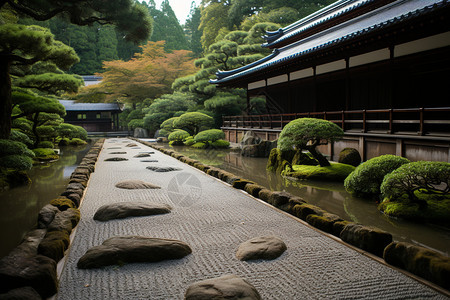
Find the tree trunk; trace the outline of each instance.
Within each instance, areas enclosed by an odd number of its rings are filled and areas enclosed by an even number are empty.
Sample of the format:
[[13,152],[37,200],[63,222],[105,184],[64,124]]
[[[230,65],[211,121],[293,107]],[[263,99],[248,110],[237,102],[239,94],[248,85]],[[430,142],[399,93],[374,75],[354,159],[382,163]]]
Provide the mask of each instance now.
[[11,81],[9,72],[10,68],[10,60],[2,58],[4,59],[0,59],[0,139],[8,139],[11,131],[11,115],[12,111],[11,88]]
[[317,151],[315,146],[308,146],[306,148],[319,163],[321,167],[331,166],[328,160],[318,151]]

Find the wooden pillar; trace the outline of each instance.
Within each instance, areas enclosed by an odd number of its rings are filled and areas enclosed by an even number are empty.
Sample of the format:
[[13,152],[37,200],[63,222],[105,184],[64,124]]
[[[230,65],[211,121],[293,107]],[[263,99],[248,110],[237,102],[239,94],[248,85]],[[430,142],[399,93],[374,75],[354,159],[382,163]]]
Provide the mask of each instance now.
[[365,139],[362,135],[360,138],[359,136],[358,150],[361,156],[363,162],[364,161],[366,160],[365,145]]
[[402,139],[396,139],[396,154],[397,156],[401,156],[403,157],[404,152],[403,147],[403,143]]

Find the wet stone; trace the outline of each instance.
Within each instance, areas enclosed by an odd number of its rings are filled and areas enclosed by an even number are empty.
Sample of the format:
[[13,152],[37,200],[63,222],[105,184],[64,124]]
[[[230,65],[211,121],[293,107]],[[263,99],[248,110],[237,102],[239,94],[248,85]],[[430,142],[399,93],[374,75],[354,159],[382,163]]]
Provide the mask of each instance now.
[[284,242],[280,238],[273,236],[259,236],[251,239],[241,244],[238,249],[236,253],[236,257],[240,260],[246,261],[247,260],[253,260],[262,259],[271,260],[276,258],[280,256],[287,248]]
[[245,280],[235,275],[225,275],[220,277],[205,280],[197,282],[189,286],[185,294],[185,300],[203,300],[210,299],[221,300],[232,299],[236,300],[240,299],[253,300],[262,299],[255,287]]
[[121,264],[126,263],[133,263],[156,262],[165,260],[180,259],[193,252],[185,242],[175,240],[136,236],[121,236],[119,237],[113,237],[104,241],[101,245],[90,248],[79,260],[77,266],[81,269],[99,268],[104,266]]
[[177,171],[182,170],[181,168],[171,167],[161,167],[153,166],[149,166],[145,168],[148,169],[152,171],[159,172],[164,172]]
[[146,216],[169,213],[171,210],[171,206],[164,204],[141,202],[120,202],[118,203],[108,204],[100,207],[96,212],[94,216],[94,220],[102,221],[106,221],[114,219],[120,219],[129,217],[142,216]]
[[160,189],[160,187],[156,185],[146,182],[139,180],[127,180],[119,182],[115,185],[117,188],[128,189]]

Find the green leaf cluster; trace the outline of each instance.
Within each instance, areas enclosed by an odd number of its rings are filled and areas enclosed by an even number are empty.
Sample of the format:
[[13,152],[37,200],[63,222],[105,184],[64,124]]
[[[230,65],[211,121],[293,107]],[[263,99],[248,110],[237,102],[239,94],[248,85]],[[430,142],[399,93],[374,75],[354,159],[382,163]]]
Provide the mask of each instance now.
[[194,137],[194,141],[198,143],[198,142],[211,143],[225,138],[225,134],[222,130],[218,129],[208,129],[210,130],[205,130],[200,132]]

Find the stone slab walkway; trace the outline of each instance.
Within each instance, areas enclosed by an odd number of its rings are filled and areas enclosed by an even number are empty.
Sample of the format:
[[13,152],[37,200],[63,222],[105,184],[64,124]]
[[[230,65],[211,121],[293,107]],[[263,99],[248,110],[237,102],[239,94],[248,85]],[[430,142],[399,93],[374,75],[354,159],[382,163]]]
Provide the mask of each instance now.
[[[187,287],[195,282],[228,274],[238,275],[253,284],[264,299],[447,299],[447,297],[391,268],[367,257],[243,193],[171,157],[138,143],[138,147],[125,147],[129,143],[135,142],[127,139],[106,139],[80,209],[82,218],[77,228],[60,280],[60,288],[56,299],[183,299]],[[181,240],[189,244],[193,253],[181,259],[156,263],[139,263],[84,270],[78,269],[76,265],[79,259],[89,248],[101,244],[107,237],[133,235]],[[169,204],[175,209],[168,214],[100,222],[92,219],[98,208],[105,204],[122,201],[146,201]],[[244,241],[260,235],[277,235],[287,244],[287,250],[279,258],[271,261],[240,261],[234,256],[238,247]],[[159,185],[162,189],[128,190],[116,188],[115,183],[130,179],[137,179]],[[145,168],[150,165],[177,167],[182,170],[169,172],[155,172]],[[126,157],[129,161],[104,161],[107,157]],[[151,157],[134,158],[138,153],[154,151]],[[109,154],[125,150],[128,154]],[[141,162],[151,159],[159,162]]]

